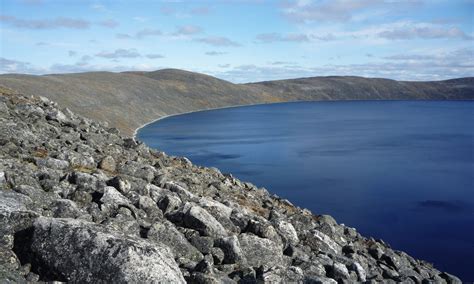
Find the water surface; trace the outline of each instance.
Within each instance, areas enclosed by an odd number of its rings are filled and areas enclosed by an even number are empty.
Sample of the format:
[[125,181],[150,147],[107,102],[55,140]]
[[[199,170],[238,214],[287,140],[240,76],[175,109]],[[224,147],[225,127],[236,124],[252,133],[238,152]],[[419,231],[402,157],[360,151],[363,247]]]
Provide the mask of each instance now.
[[355,228],[364,235],[383,239],[396,249],[403,250],[414,256],[434,263],[436,267],[462,277],[466,281],[474,281],[474,146],[474,102],[402,101],[352,101],[348,102],[310,102],[263,105],[206,111],[170,117],[148,125],[139,131],[138,138],[150,146],[174,155],[186,156],[195,164],[216,167],[241,179],[262,186],[302,207],[306,207],[316,214],[331,214],[339,222]]

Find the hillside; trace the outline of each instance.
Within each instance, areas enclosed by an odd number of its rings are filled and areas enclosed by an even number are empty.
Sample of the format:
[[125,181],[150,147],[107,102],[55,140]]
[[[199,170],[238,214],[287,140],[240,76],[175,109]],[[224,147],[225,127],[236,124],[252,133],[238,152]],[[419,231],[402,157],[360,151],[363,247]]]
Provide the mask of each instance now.
[[314,214],[249,183],[243,182],[216,169],[196,166],[185,158],[168,156],[120,134],[114,129],[67,111],[62,112],[57,104],[43,97],[23,96],[0,90],[0,283],[54,283],[61,282],[84,283],[349,283],[357,282],[382,283],[462,283],[456,276],[438,270],[428,263],[392,249],[385,242],[362,236],[356,229],[339,224],[330,216]]
[[374,79],[358,77],[318,77],[245,84],[235,84],[206,75],[197,73],[174,69],[165,69],[152,72],[126,72],[122,73],[100,72],[38,76],[15,74],[0,75],[0,85],[28,95],[39,95],[49,98],[74,111],[87,117],[107,122],[127,135],[132,135],[139,126],[164,116],[199,110],[229,106],[290,101],[309,100],[404,99],[472,99],[474,92],[474,78],[468,78],[435,82],[402,82],[384,79]]

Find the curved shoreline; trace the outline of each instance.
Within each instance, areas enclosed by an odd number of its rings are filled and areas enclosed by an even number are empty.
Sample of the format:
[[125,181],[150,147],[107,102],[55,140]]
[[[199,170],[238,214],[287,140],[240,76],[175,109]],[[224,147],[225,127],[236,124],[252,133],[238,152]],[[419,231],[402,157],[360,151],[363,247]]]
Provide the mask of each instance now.
[[227,109],[240,107],[253,106],[261,105],[278,104],[284,103],[305,102],[309,102],[307,101],[284,101],[280,102],[262,103],[248,104],[234,105],[232,106],[220,107],[204,109],[200,109],[198,110],[179,113],[166,115],[160,117],[142,125],[134,130],[132,137],[132,138],[136,140],[137,139],[137,135],[140,130],[148,125],[163,119],[175,116],[194,113],[199,112],[210,111],[214,110]]
[[[421,99],[400,100],[396,99],[390,100],[389,99],[371,100],[356,100],[350,99],[346,100],[343,99],[339,100],[300,100],[288,101],[260,103],[245,104],[229,106],[210,108],[204,109],[200,109],[192,111],[183,112],[161,116],[136,128],[133,133],[132,138],[136,140],[137,139],[137,135],[140,130],[148,125],[163,119],[175,116],[200,112],[216,110],[250,106],[267,105],[288,103],[311,102],[353,102],[376,101],[451,101],[449,100],[443,100]],[[452,101],[472,101],[470,100],[457,100],[453,99]]]

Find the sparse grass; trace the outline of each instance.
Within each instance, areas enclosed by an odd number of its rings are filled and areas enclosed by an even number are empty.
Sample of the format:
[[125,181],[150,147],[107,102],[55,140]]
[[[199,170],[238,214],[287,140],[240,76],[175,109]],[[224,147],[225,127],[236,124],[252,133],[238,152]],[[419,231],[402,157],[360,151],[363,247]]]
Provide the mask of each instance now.
[[255,213],[263,217],[264,217],[268,216],[269,212],[269,210],[265,208],[262,207],[261,204],[258,204],[254,201],[248,198],[241,194],[236,194],[236,200],[238,204],[245,208],[250,210]]
[[81,172],[90,174],[94,172],[95,170],[96,169],[82,166],[73,166],[72,168],[73,170]]
[[41,158],[46,158],[48,156],[48,152],[47,150],[42,148],[38,148],[38,150],[37,148],[33,154],[34,157]]

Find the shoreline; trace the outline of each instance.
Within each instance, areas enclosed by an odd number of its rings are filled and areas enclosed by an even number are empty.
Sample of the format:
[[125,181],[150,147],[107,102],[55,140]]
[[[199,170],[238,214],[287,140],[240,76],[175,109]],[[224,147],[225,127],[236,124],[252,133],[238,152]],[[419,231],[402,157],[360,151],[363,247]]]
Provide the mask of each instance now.
[[134,130],[132,137],[132,138],[136,140],[137,138],[138,131],[148,125],[163,119],[175,116],[194,113],[199,112],[216,110],[233,108],[249,106],[265,105],[272,104],[288,103],[301,102],[313,102],[311,101],[286,101],[282,102],[275,102],[265,103],[245,104],[237,105],[221,107],[212,108],[195,110],[196,111],[191,111],[173,114],[165,115],[151,121],[142,125]]
[[472,100],[468,100],[462,99],[458,100],[454,99],[446,100],[419,99],[404,99],[402,100],[398,99],[388,100],[390,99],[371,100],[367,100],[363,99],[359,100],[347,99],[349,100],[340,99],[342,100],[304,100],[288,101],[260,103],[244,104],[229,106],[210,108],[204,109],[200,109],[192,111],[182,112],[173,114],[165,115],[144,124],[135,129],[131,137],[135,140],[137,140],[137,135],[140,130],[148,125],[163,119],[175,116],[189,114],[199,112],[226,109],[241,107],[264,105],[278,104],[287,103],[320,102],[366,102],[375,101],[379,102],[388,101],[397,101],[401,102],[406,101],[440,101],[438,102],[447,101],[474,101]]

